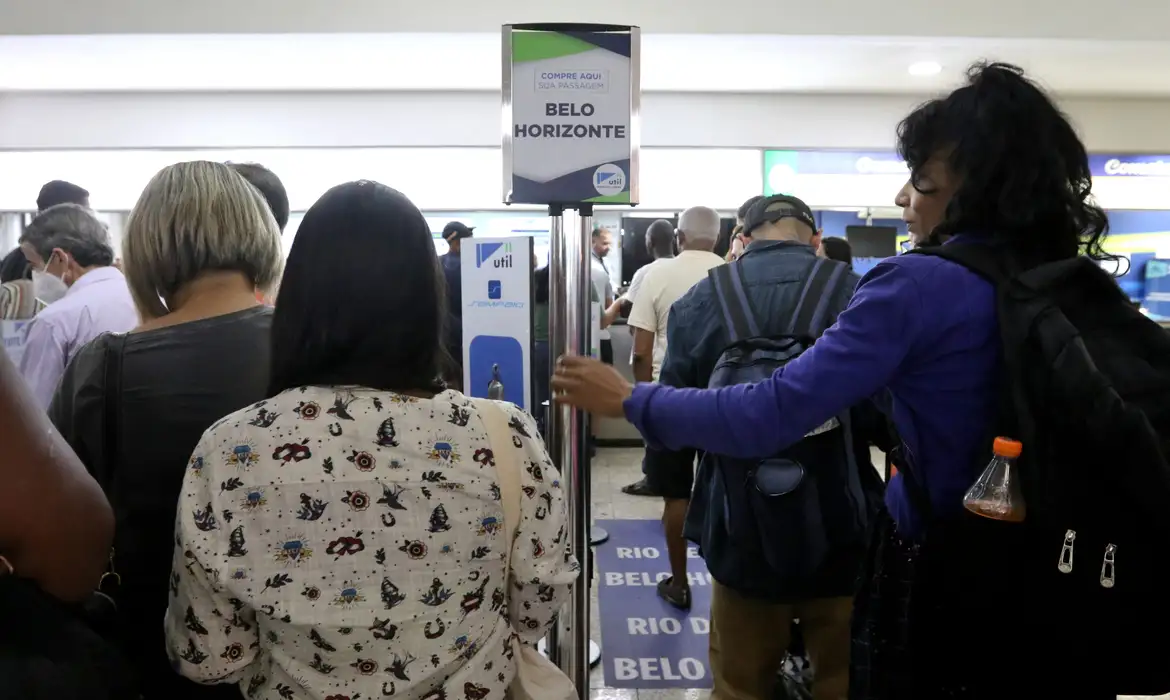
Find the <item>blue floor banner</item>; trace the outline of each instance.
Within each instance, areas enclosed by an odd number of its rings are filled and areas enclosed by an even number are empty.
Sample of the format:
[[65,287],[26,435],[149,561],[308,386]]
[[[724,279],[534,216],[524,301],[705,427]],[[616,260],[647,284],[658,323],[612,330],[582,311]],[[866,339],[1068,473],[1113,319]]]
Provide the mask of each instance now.
[[693,544],[688,551],[688,577],[692,593],[692,610],[688,613],[679,610],[657,597],[656,582],[668,577],[670,568],[661,523],[657,520],[598,520],[595,524],[609,532],[609,541],[595,548],[595,562],[598,572],[598,593],[602,657],[606,686],[614,688],[637,689],[709,689],[713,685],[708,663],[708,637],[712,579]]

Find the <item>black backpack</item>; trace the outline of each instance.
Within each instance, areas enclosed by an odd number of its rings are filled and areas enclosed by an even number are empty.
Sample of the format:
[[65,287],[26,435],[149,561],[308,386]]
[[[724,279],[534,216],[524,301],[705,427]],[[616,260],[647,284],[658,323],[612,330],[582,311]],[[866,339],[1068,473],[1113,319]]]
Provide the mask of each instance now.
[[[1026,555],[1019,561],[1036,562],[1013,592],[1027,596],[1036,613],[1062,622],[1054,635],[1072,635],[1058,643],[1091,649],[1120,694],[1158,695],[1170,691],[1170,640],[1164,632],[1170,625],[1170,401],[1170,334],[1134,307],[1109,274],[1088,258],[1071,259],[1023,269],[1005,249],[976,243],[955,243],[914,252],[940,257],[965,267],[995,284],[1003,353],[1003,382],[994,433],[1018,439],[1024,444],[1018,470],[1027,510],[1024,524],[1003,526]],[[906,474],[907,484],[919,510],[929,509],[915,475]]]
[[[709,454],[704,455],[710,500],[699,541],[712,577],[742,594],[763,599],[786,599],[851,594],[864,546],[870,511],[853,452],[850,412],[844,411],[777,456],[762,460],[747,460]],[[847,265],[818,258],[804,282],[797,308],[790,319],[771,319],[756,312],[746,292],[740,264],[716,266],[709,274],[730,341],[715,365],[707,386],[713,388],[763,381],[809,348],[833,320],[828,301],[840,295],[850,278]]]

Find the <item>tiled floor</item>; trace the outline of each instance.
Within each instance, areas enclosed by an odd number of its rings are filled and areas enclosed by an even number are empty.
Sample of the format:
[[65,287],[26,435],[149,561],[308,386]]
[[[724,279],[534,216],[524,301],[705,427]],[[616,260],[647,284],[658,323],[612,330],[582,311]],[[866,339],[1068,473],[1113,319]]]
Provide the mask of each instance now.
[[[660,499],[626,496],[620,488],[641,478],[640,466],[642,453],[641,449],[602,449],[594,460],[592,479],[592,503],[594,519],[660,519],[662,504]],[[606,688],[600,664],[591,672],[589,700],[706,700],[710,692],[697,690],[629,690]],[[591,615],[594,641],[599,641],[599,624],[596,585],[593,589]],[[1123,696],[1118,700],[1139,700],[1138,696]],[[873,463],[881,465],[882,461],[878,452]],[[1170,700],[1170,694],[1160,698]]]

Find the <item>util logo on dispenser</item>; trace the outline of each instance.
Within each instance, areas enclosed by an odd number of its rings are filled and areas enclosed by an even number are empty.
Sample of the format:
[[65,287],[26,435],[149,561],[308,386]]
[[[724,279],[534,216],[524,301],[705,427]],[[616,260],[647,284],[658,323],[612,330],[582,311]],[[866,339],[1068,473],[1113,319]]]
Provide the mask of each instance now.
[[477,268],[481,267],[490,260],[494,268],[511,268],[513,264],[511,243],[478,243],[476,246],[476,264]]

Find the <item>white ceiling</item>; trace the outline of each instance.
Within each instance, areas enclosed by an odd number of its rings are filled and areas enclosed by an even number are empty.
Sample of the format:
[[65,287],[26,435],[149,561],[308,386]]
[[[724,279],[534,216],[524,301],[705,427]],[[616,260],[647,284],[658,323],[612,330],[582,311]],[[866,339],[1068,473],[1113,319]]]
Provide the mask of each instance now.
[[985,0],[977,2],[949,2],[945,0],[718,0],[630,0],[626,2],[590,3],[577,0],[429,0],[41,0],[0,0],[0,33],[26,35],[124,33],[167,34],[385,32],[491,32],[510,22],[603,22],[636,25],[651,33],[701,34],[780,34],[800,36],[880,36],[1061,38],[1111,40],[1165,40],[1170,22],[1170,3],[1162,0]]
[[[498,90],[500,82],[500,38],[498,32],[462,34],[405,34],[0,36],[0,91],[383,90]],[[739,92],[930,93],[958,83],[967,64],[985,58],[1017,62],[1061,95],[1170,96],[1170,42],[1134,41],[812,36],[647,34],[643,36],[642,84],[645,91]],[[941,62],[943,70],[938,76],[918,77],[908,74],[909,64],[925,60]]]

